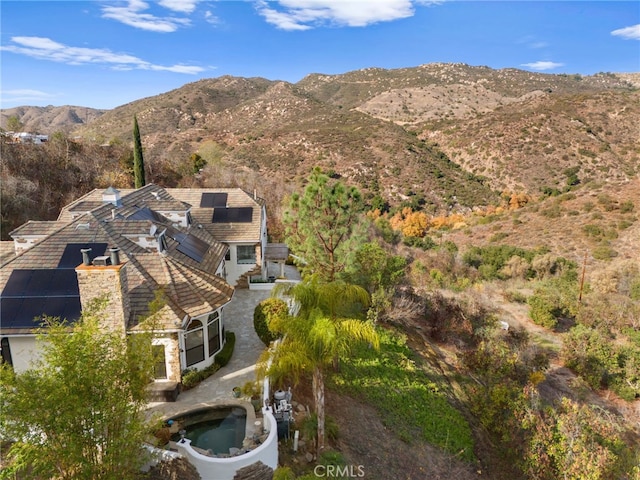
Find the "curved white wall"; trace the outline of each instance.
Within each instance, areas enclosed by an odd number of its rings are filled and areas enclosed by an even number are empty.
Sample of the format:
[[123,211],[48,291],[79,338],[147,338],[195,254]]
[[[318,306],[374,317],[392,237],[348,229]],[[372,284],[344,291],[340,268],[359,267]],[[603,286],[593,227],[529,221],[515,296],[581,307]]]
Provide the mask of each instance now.
[[263,443],[254,449],[244,454],[228,458],[218,458],[206,456],[195,451],[190,445],[191,441],[185,438],[184,443],[176,442],[175,446],[180,453],[188,459],[191,464],[195,466],[202,480],[233,480],[236,471],[259,461],[275,470],[278,465],[278,440],[277,423],[270,410],[263,409],[263,422],[264,428],[270,430],[267,438]]

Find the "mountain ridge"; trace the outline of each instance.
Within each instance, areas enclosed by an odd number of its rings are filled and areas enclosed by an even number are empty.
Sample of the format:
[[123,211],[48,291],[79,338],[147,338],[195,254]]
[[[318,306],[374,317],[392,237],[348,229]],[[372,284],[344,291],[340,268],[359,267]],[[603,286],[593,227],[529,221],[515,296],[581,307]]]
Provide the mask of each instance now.
[[[131,120],[137,115],[150,168],[164,172],[163,181],[176,182],[186,174],[185,162],[192,154],[214,149],[199,181],[213,181],[212,168],[248,172],[260,177],[272,177],[286,171],[293,183],[300,182],[312,167],[319,166],[362,188],[370,199],[377,196],[393,204],[412,201],[427,205],[432,211],[447,211],[493,203],[504,190],[536,194],[545,189],[562,190],[568,181],[565,172],[576,170],[577,181],[628,181],[638,174],[637,126],[640,122],[640,74],[602,73],[590,76],[536,73],[515,69],[496,70],[482,66],[436,63],[397,69],[368,68],[334,75],[311,73],[295,84],[277,80],[224,76],[199,80],[159,95],[141,99],[107,111],[85,112],[86,123],[81,115],[67,110],[71,135],[98,144],[131,142]],[[9,111],[2,110],[3,122]],[[21,119],[29,119],[25,109]]]

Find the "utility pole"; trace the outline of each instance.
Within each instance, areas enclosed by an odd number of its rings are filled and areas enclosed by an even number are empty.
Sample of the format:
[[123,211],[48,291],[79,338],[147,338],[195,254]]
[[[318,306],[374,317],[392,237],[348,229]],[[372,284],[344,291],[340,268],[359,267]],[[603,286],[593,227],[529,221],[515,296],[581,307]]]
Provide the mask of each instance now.
[[586,267],[587,256],[587,252],[585,252],[584,257],[582,270],[580,283],[579,294],[579,303],[581,303],[582,299],[585,275]]

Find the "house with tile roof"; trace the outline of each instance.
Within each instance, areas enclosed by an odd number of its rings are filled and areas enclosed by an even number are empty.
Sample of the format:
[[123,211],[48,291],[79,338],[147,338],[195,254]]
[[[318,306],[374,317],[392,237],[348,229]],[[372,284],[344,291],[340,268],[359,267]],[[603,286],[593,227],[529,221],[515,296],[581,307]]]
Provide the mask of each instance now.
[[[266,214],[264,202],[238,189],[206,190],[165,189],[156,185],[149,185],[135,190],[95,190],[65,207],[55,222],[28,222],[10,233],[14,244],[13,256],[4,254],[0,272],[0,343],[3,360],[12,364],[16,371],[24,371],[38,355],[35,333],[44,315],[63,318],[72,323],[78,319],[83,308],[96,297],[108,296],[107,327],[132,335],[146,326],[151,302],[160,294],[163,307],[150,319],[155,331],[154,345],[158,355],[156,370],[157,382],[180,383],[182,371],[187,368],[203,369],[212,364],[223,346],[225,327],[224,308],[231,300],[234,290],[231,284],[247,273],[260,273],[266,241]],[[226,204],[209,207],[211,194],[224,195]]]

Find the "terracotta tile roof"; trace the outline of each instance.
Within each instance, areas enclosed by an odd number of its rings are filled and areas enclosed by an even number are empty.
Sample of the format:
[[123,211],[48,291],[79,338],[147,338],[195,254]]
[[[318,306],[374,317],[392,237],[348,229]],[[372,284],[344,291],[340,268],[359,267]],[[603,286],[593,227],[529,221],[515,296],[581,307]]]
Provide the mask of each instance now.
[[[176,199],[189,203],[192,207],[190,212],[195,224],[200,225],[213,236],[216,240],[224,242],[260,242],[261,227],[263,220],[263,208],[265,204],[264,200],[238,188],[194,189],[185,189],[171,188],[166,190]],[[227,195],[226,207],[253,207],[251,222],[219,223],[212,223],[214,207],[201,207],[202,193],[222,193]]]
[[152,200],[146,201],[147,206],[153,210],[161,212],[164,211],[187,211],[190,207],[190,205],[184,202],[178,200],[172,199],[160,199],[158,200]]
[[19,236],[42,235],[49,235],[67,224],[67,222],[55,221],[34,221],[30,220],[24,224],[9,233],[11,237]]
[[[179,228],[160,215],[141,220],[126,220],[126,216],[151,206],[161,204],[186,207],[183,201],[173,199],[166,190],[154,185],[149,185],[137,190],[121,191],[121,206],[101,202],[102,191],[96,190],[66,208],[61,214],[57,222],[40,222],[58,226],[47,238],[17,256],[8,256],[0,272],[0,292],[4,288],[12,271],[16,269],[56,269],[70,244],[105,244],[108,253],[108,247],[119,247],[121,262],[127,262],[127,285],[131,310],[129,328],[138,328],[138,322],[148,314],[149,303],[154,299],[155,292],[160,289],[165,293],[166,305],[155,316],[156,328],[180,329],[186,316],[194,316],[213,311],[228,302],[233,294],[233,288],[214,274],[226,254],[227,246],[219,242],[204,228]],[[166,250],[161,253],[155,248],[144,248],[128,237],[135,236],[148,236],[153,238],[152,227],[158,232],[166,231]],[[206,246],[199,261],[180,251],[180,239],[190,236],[197,240],[197,244]],[[71,212],[83,202],[92,202],[96,196],[100,199],[99,206],[71,221]],[[2,242],[10,245],[13,251],[13,242]],[[25,231],[32,227],[23,226]]]
[[75,204],[67,210],[70,212],[77,213],[84,213],[89,212],[103,205],[105,202],[94,200],[89,201],[83,201]]
[[0,265],[5,263],[15,257],[15,245],[13,241],[0,241]]

